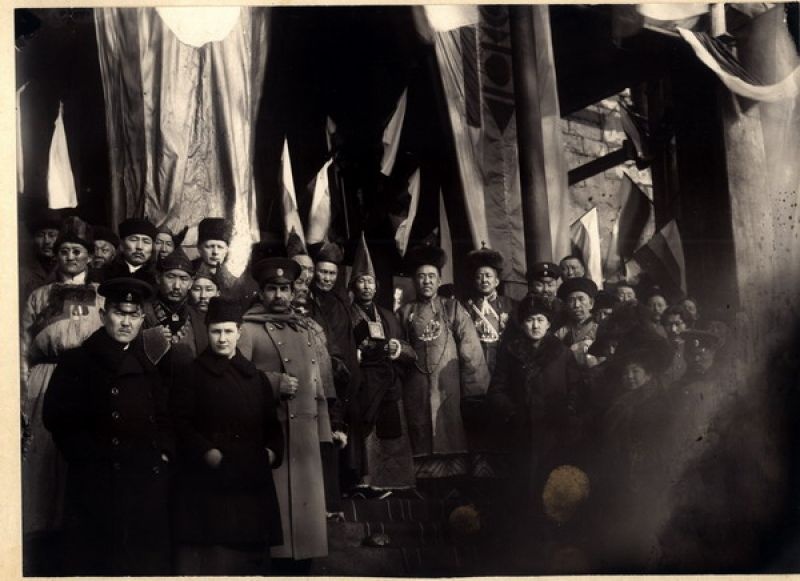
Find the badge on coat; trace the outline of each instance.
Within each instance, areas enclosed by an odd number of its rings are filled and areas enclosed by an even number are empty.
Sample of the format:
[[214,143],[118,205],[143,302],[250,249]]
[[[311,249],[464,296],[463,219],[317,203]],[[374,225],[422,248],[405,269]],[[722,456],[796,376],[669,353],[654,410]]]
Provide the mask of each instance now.
[[368,322],[368,327],[369,335],[370,339],[381,340],[385,340],[385,335],[382,323],[380,322],[372,322]]

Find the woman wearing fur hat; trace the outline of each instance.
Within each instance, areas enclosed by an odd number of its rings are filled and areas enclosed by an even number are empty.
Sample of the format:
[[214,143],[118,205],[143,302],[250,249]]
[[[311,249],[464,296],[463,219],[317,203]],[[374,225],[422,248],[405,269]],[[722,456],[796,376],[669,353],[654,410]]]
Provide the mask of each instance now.
[[540,297],[529,295],[519,304],[517,318],[518,326],[511,329],[498,350],[496,368],[488,394],[487,401],[498,430],[504,432],[515,468],[512,479],[517,500],[521,499],[531,509],[537,508],[532,503],[540,500],[544,480],[553,468],[570,460],[570,444],[577,440],[577,420],[579,409],[579,371],[569,349],[551,333],[553,312],[548,303]]
[[[52,555],[37,554],[37,547],[47,543],[49,538],[62,527],[63,489],[66,467],[42,421],[42,403],[59,355],[69,349],[80,346],[86,338],[102,326],[99,310],[104,301],[97,293],[97,284],[86,281],[93,244],[90,227],[75,216],[66,219],[54,246],[57,263],[51,282],[34,290],[25,303],[21,320],[22,412],[27,424],[23,453],[23,527],[26,540],[25,556],[38,565],[54,562]],[[51,574],[40,570],[38,574]],[[26,574],[34,574],[26,568]]]

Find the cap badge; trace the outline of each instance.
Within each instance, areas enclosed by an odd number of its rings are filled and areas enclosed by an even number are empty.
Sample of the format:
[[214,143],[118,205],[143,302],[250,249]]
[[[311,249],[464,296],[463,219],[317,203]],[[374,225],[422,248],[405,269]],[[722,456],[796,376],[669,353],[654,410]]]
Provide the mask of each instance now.
[[278,276],[282,276],[284,275],[284,271],[282,268],[278,268],[276,272],[277,277]]
[[131,302],[133,301],[133,297],[132,293],[128,292],[125,298],[126,303],[127,302]]

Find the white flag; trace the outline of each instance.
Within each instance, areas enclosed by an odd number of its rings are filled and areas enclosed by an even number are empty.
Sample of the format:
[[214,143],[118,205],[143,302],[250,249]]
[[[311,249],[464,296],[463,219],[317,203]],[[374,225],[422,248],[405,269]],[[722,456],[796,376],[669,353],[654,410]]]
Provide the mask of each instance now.
[[416,213],[419,199],[420,187],[420,171],[418,168],[412,175],[409,181],[408,189],[411,199],[407,217],[400,223],[395,234],[395,239],[398,250],[402,257],[405,255],[408,245],[411,230]]
[[407,89],[404,89],[397,103],[396,109],[385,129],[383,135],[383,148],[384,152],[381,164],[381,173],[387,177],[391,174],[398,152],[401,131],[405,115],[407,100]]
[[301,219],[300,218],[298,208],[288,145],[288,140],[284,139],[284,143],[281,160],[282,172],[281,171],[282,195],[285,223],[285,240],[288,240],[289,232],[294,228],[301,240],[305,241],[305,237]]
[[309,227],[306,239],[306,244],[314,244],[325,240],[330,226],[331,218],[331,199],[328,170],[333,161],[332,157],[322,166],[315,179],[311,205],[309,213]]
[[55,128],[50,147],[47,174],[47,183],[48,205],[50,209],[71,208],[77,207],[77,196],[74,178],[69,157],[67,142],[63,121],[63,103],[60,102],[58,116],[55,122]]
[[[440,189],[439,198],[439,221],[440,243],[440,248],[445,251],[447,257],[453,257],[452,238],[449,225],[448,218],[442,193]],[[441,284],[450,284],[454,283],[453,259],[446,262],[441,272]]]
[[586,266],[586,277],[594,281],[600,290],[603,286],[603,279],[601,253],[597,208],[593,207],[570,226],[570,237],[573,247],[579,251]]

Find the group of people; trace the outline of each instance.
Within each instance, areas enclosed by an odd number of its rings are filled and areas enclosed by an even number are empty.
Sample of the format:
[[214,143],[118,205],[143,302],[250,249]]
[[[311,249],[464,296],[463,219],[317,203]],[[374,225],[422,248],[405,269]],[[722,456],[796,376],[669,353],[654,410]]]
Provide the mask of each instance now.
[[393,309],[379,305],[377,276],[363,235],[347,270],[342,248],[330,241],[309,249],[293,231],[286,241],[254,244],[247,270],[237,277],[226,268],[231,226],[222,218],[206,218],[198,224],[197,259],[189,260],[182,245],[186,230],[176,233],[141,218],[126,219],[115,231],[45,212],[29,225],[33,243],[20,265],[22,394],[23,518],[26,574],[308,574],[313,559],[328,554],[327,521],[340,515],[342,497],[467,497],[481,490],[516,503],[518,515],[536,522],[537,514],[554,514],[544,492],[557,468],[574,465],[606,499],[601,516],[631,514],[638,501],[652,501],[666,458],[680,448],[667,434],[679,420],[681,439],[708,433],[711,419],[725,394],[715,385],[715,356],[725,339],[724,324],[701,319],[696,302],[686,297],[672,305],[659,288],[639,289],[624,282],[602,291],[587,277],[580,256],[529,266],[529,293],[518,302],[501,294],[502,255],[485,247],[465,257],[473,284],[463,297],[439,293],[446,253],[431,244],[410,249],[404,259],[417,296]]

